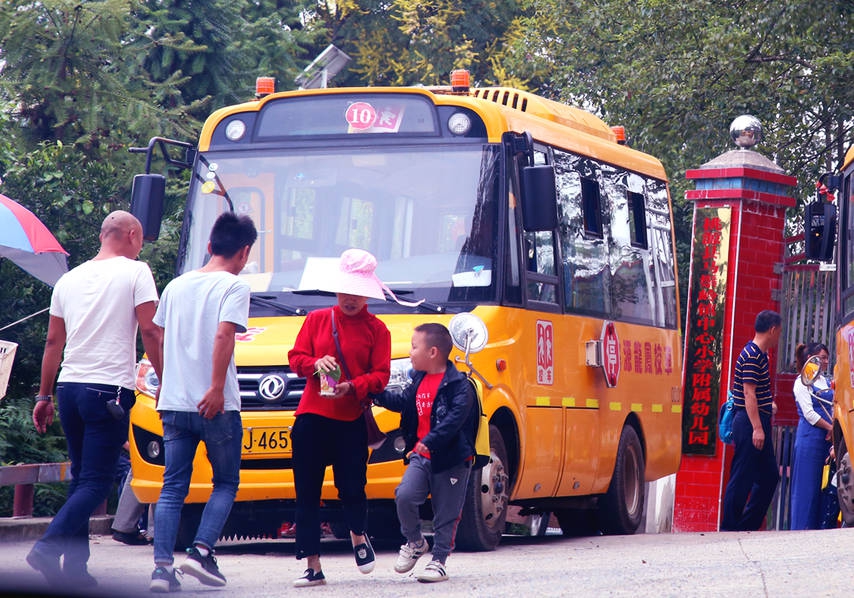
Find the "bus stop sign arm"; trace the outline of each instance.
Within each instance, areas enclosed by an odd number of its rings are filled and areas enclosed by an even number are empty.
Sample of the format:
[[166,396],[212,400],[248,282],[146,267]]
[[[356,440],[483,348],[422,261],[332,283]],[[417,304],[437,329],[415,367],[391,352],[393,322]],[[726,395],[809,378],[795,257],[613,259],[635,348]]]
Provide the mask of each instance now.
[[[196,149],[192,144],[160,137],[152,137],[147,147],[132,147],[128,149],[132,153],[146,153],[145,173],[136,175],[133,182],[130,212],[139,219],[143,229],[143,238],[147,241],[155,241],[158,237],[164,209],[165,193],[165,176],[161,174],[154,174],[150,173],[152,159],[155,149],[159,149],[164,159],[167,164],[181,169],[191,168],[196,154]],[[183,158],[173,157],[169,151],[169,146],[175,146],[184,150]]]
[[[147,147],[132,147],[127,150],[131,153],[146,153],[146,161],[145,174],[150,174],[151,164],[155,148],[159,148],[164,159],[167,164],[178,167],[182,169],[191,167],[195,157],[196,149],[192,144],[162,137],[152,137]],[[184,157],[180,159],[171,156],[167,147],[171,145],[184,149]]]

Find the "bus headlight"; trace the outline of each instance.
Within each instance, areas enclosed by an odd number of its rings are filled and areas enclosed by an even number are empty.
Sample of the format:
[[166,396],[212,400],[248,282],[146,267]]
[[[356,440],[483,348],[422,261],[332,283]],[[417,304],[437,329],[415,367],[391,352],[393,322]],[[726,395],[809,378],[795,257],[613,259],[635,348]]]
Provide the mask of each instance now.
[[391,390],[402,390],[411,383],[412,364],[408,357],[403,359],[396,359],[391,361],[390,370],[390,378],[386,389]]
[[159,380],[149,360],[144,358],[137,363],[135,385],[138,391],[149,395],[153,397],[156,393],[159,384]]

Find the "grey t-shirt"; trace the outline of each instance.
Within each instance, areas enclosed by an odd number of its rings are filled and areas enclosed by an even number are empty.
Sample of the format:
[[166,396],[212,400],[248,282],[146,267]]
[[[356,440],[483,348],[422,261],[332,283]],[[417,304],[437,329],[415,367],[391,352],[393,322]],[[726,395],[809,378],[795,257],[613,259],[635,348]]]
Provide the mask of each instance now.
[[[235,324],[239,333],[247,330],[250,287],[233,274],[221,271],[215,272],[192,271],[184,274],[170,282],[164,290],[153,321],[164,330],[163,378],[157,410],[186,411],[194,412],[211,383],[214,340],[219,323],[228,322]],[[240,397],[233,355],[227,371],[224,391],[226,411],[240,411]]]

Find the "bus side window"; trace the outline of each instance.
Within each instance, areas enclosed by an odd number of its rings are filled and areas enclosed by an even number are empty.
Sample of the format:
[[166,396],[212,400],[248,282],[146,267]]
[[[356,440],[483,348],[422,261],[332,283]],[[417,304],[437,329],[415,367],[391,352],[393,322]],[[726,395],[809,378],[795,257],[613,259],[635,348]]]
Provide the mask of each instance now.
[[671,224],[668,196],[666,183],[653,179],[646,179],[645,192],[648,226],[648,238],[650,242],[650,252],[653,258],[656,278],[656,325],[662,325],[668,328],[676,328],[677,324],[675,259],[672,245]]
[[[564,272],[564,300],[567,311],[610,316],[610,271],[606,244],[602,234],[602,220],[598,181],[594,178],[597,172],[595,164],[590,160],[555,148],[553,152],[558,196],[559,240]],[[598,228],[598,234],[592,234]]]
[[[527,293],[527,299],[530,301],[550,303],[557,303],[558,299],[557,278],[557,271],[555,267],[555,256],[554,233],[550,231],[539,231],[535,232],[526,232],[524,236],[524,245],[526,268],[528,272]],[[547,154],[544,148],[538,148],[534,153],[534,165],[543,165],[547,164]]]
[[629,188],[643,190],[643,180],[627,171],[603,164],[602,169],[603,187],[607,210],[610,215],[608,233],[609,260],[611,272],[611,291],[613,315],[615,319],[653,325],[655,300],[653,293],[655,286],[655,273],[651,255],[643,246],[646,242],[646,216],[642,194],[629,190]]

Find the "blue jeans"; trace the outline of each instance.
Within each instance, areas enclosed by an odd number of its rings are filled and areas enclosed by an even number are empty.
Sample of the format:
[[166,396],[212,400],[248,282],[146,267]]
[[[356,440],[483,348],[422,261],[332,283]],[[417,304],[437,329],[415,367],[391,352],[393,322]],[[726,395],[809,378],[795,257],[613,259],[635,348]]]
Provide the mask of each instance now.
[[205,442],[207,456],[213,472],[213,491],[204,508],[194,543],[212,549],[220,535],[230,513],[239,484],[242,437],[242,423],[239,411],[227,411],[209,420],[194,412],[162,411],[161,416],[164,432],[165,470],[162,488],[156,509],[154,543],[154,560],[156,565],[168,565],[174,563],[173,553],[178,531],[182,507],[188,493],[193,469],[193,462],[199,442]]
[[[89,557],[89,519],[94,511],[109,495],[116,473],[119,456],[128,437],[129,411],[136,401],[132,390],[109,385],[65,382],[56,385],[60,419],[66,438],[72,476],[66,501],[52,520],[45,533],[33,549],[51,557],[65,556],[63,566],[65,571],[73,573],[85,570]],[[125,415],[118,421],[106,409],[107,400],[114,400],[120,392],[120,401]]]

